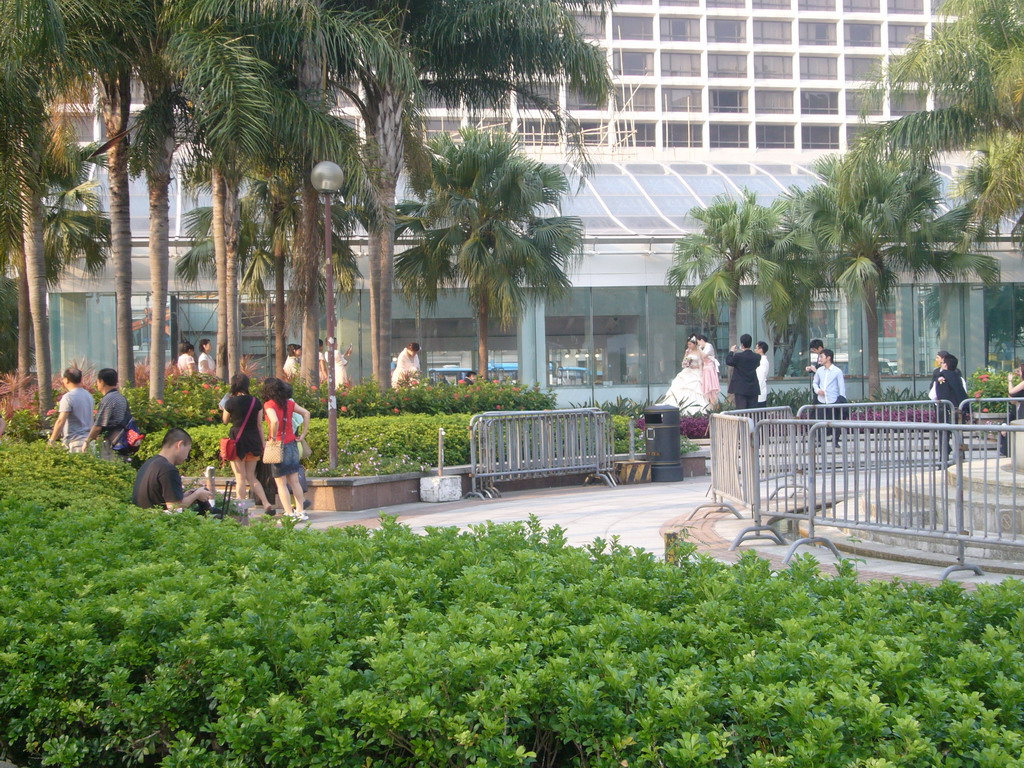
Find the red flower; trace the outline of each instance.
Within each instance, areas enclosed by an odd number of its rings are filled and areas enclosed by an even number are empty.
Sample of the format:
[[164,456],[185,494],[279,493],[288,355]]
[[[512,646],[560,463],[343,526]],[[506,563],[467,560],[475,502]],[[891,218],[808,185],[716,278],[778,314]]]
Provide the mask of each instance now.
[[318,390],[318,386],[316,385],[311,385],[310,389],[313,391],[317,391]]
[[979,390],[974,393],[974,397],[980,399],[982,395],[982,391],[980,390]]
[[397,414],[400,413],[400,409],[396,407],[392,410]]
[[182,394],[186,395],[190,394],[188,390],[182,390]]
[[57,410],[53,409],[49,409],[46,414],[47,416],[51,416],[55,414]]
[[342,405],[340,408],[340,411],[344,413],[347,413],[348,409],[346,405]]
[[979,377],[980,381],[984,382],[988,382],[990,380],[990,376],[987,374],[980,374]]
[[981,409],[986,413],[990,411],[988,410],[990,409],[986,408]]
[[164,400],[160,399],[159,398],[156,402],[159,404],[163,405],[164,404]]
[[205,383],[201,386],[203,386],[203,388],[208,390],[211,389],[211,385],[209,383]]

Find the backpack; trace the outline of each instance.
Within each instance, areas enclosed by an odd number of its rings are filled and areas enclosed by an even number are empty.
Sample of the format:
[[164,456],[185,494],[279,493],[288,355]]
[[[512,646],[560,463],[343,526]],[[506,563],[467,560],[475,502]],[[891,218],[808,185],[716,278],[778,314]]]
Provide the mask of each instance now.
[[130,455],[134,454],[138,451],[145,436],[141,429],[133,417],[130,417],[128,422],[122,429],[115,439],[111,441],[111,446],[112,450],[123,455]]

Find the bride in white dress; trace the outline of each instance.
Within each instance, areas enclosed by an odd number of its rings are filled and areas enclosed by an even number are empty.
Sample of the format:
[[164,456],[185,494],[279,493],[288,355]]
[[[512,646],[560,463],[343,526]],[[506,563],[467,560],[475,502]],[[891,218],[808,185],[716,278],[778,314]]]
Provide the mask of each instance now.
[[669,389],[658,403],[676,405],[684,415],[703,413],[708,410],[709,404],[704,392],[704,381],[703,370],[706,359],[699,347],[697,338],[693,335],[687,342],[681,369],[672,382]]

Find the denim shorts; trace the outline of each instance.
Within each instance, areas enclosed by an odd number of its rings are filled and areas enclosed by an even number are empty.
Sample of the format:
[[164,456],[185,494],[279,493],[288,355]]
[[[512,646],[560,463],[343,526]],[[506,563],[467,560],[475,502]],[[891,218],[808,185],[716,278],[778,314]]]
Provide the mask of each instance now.
[[297,441],[284,444],[282,462],[278,464],[271,464],[272,473],[275,478],[281,478],[298,472],[300,468],[300,462],[298,445]]

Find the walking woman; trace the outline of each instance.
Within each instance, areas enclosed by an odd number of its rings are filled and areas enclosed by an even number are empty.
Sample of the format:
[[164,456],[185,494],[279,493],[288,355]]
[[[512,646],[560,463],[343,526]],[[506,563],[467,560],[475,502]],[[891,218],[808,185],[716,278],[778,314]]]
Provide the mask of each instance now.
[[273,509],[256,474],[257,461],[262,457],[264,441],[260,424],[262,417],[262,404],[259,399],[250,394],[250,378],[244,374],[239,373],[232,377],[230,389],[231,396],[226,398],[222,406],[224,423],[232,425],[229,436],[236,441],[236,449],[237,457],[230,462],[236,479],[238,499],[249,499],[251,494],[263,507],[266,514],[273,515]]
[[[289,384],[272,376],[264,381],[263,392],[265,402],[264,409],[268,426],[268,438],[279,439],[283,443],[282,462],[271,465],[282,507],[286,514],[300,521],[309,520],[303,509],[304,496],[299,479],[300,462],[298,440],[304,440],[310,424],[310,413],[289,397]],[[293,414],[300,414],[302,421],[298,434],[293,430]]]

